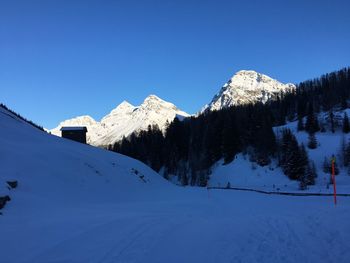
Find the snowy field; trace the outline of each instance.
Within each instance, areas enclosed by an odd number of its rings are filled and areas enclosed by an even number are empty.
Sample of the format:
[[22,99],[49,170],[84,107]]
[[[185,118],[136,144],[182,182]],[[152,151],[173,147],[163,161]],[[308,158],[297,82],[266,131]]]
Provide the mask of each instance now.
[[[11,198],[0,215],[0,263],[85,263],[178,262],[324,262],[350,263],[350,197],[338,197],[338,205],[334,207],[332,197],[304,197],[272,196],[227,190],[207,190],[202,188],[178,187],[166,181],[142,163],[124,156],[42,133],[0,108],[0,154],[1,160],[0,195],[8,194]],[[18,180],[18,188],[10,190],[6,188],[6,180]]]
[[31,262],[35,263],[62,262],[345,262],[350,262],[350,198],[339,198],[339,205],[335,208],[330,197],[293,197],[267,196],[258,194],[229,191],[211,191],[208,196],[206,190],[184,189],[183,195],[161,196],[158,200],[143,202],[142,200],[131,202],[66,204],[34,211],[14,212],[15,201],[7,207],[5,216],[1,217],[1,262]]

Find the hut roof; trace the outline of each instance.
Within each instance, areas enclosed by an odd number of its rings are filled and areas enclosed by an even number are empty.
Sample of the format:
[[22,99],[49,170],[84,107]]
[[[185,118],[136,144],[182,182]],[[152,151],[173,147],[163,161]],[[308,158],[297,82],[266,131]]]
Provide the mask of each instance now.
[[84,126],[68,126],[66,127],[61,127],[61,129],[59,130],[64,131],[83,131],[87,132],[87,128]]

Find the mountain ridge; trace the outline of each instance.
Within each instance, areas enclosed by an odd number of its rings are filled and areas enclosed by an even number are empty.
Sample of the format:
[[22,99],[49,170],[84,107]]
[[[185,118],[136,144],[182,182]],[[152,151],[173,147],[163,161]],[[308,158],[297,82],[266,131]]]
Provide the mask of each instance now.
[[284,84],[264,74],[251,70],[240,70],[231,77],[230,80],[225,83],[217,94],[213,98],[210,103],[204,106],[201,111],[202,113],[208,110],[218,110],[233,106],[258,103],[258,102],[265,103],[270,100],[276,98],[281,93],[287,93],[295,90],[296,86],[291,83]]
[[[63,121],[55,128],[51,130],[51,133],[60,136],[60,128],[63,126],[86,126],[88,130],[87,139],[87,143],[97,146],[108,146],[118,141],[134,132],[147,129],[149,125],[157,125],[160,129],[164,131],[167,123],[172,121],[176,117],[183,119],[191,115],[179,109],[172,103],[163,100],[154,94],[149,94],[139,106],[135,106],[125,100],[99,121],[94,120],[91,116],[87,115],[80,116]],[[209,110],[218,110],[232,106],[241,105],[260,102],[265,103],[270,100],[275,98],[282,93],[290,92],[296,89],[295,85],[290,83],[284,84],[264,74],[251,70],[240,70],[230,78],[213,98],[210,103],[205,105],[200,111],[199,114]]]
[[167,121],[171,121],[177,116],[185,118],[191,115],[179,109],[173,104],[162,99],[155,95],[151,94],[145,98],[143,102],[138,106],[134,106],[125,100],[99,121],[94,120],[91,116],[87,115],[80,116],[63,121],[55,128],[51,130],[51,133],[60,137],[60,128],[63,126],[86,126],[88,130],[87,137],[87,143],[97,146],[107,146],[129,135],[133,132],[147,129],[149,125],[157,125],[162,130],[164,130]]

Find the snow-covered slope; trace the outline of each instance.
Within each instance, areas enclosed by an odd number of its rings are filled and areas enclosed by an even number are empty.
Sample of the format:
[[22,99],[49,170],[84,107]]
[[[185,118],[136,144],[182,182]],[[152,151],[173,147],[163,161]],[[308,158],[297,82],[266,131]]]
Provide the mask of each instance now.
[[218,94],[215,95],[211,102],[202,109],[202,112],[206,110],[217,110],[228,107],[238,105],[242,105],[252,103],[260,102],[265,103],[269,100],[274,98],[281,93],[289,92],[295,89],[295,85],[290,83],[284,84],[278,81],[260,73],[250,70],[241,70],[234,75],[221,89]]
[[[210,190],[189,187],[185,188],[173,186],[141,163],[127,157],[43,133],[0,108],[0,149],[1,163],[0,184],[1,194],[9,194],[12,200],[0,212],[0,263],[56,263],[115,262],[136,263],[167,262],[171,263],[186,262],[217,263],[232,262],[272,263],[283,262],[327,262],[348,263],[350,258],[350,205],[349,198],[340,197],[336,209],[330,197],[297,197],[273,196],[224,190]],[[18,187],[9,191],[5,186],[5,180],[18,180]]]
[[[340,158],[342,140],[348,143],[350,135],[342,132],[340,126],[335,133],[330,132],[330,127],[327,132],[323,133],[319,132],[315,135],[318,142],[317,149],[310,149],[306,148],[310,160],[315,163],[318,176],[315,185],[309,186],[309,190],[299,191],[299,182],[290,180],[283,173],[282,169],[278,167],[275,160],[269,166],[261,167],[250,162],[248,155],[238,154],[234,161],[226,165],[221,161],[215,165],[209,182],[210,186],[216,186],[225,187],[229,181],[232,187],[250,188],[269,191],[277,191],[296,192],[333,193],[333,188],[329,187],[330,175],[323,172],[323,163],[325,158],[330,161],[332,155],[336,156],[337,162],[340,168],[340,172],[337,176],[337,185],[338,193],[350,193],[350,176],[346,168],[342,167],[341,156]],[[282,126],[274,128],[277,137],[280,137],[281,130],[288,127],[295,135],[299,143],[303,143],[305,147],[308,143],[308,134],[304,131],[297,132],[297,120]],[[325,122],[329,114],[320,114],[320,121]],[[345,113],[341,112],[334,112],[338,120]],[[349,108],[346,114],[350,114]]]
[[59,126],[50,131],[54,134],[60,137],[60,133],[59,129],[63,126],[87,126],[88,131],[87,138],[88,143],[97,146],[105,146],[111,144],[136,131],[146,130],[149,125],[157,125],[161,130],[165,129],[166,121],[171,122],[176,117],[182,118],[190,116],[187,113],[180,110],[173,104],[165,101],[154,95],[149,95],[141,105],[136,107],[125,101],[123,102],[114,109],[99,122],[97,122],[88,116],[83,116],[65,121],[59,124]]
[[[90,202],[94,200],[94,195],[113,200],[131,198],[135,195],[149,193],[151,196],[156,188],[170,188],[169,183],[145,165],[138,161],[122,155],[47,134],[34,128],[0,107],[0,141],[1,171],[0,186],[4,187],[7,180],[18,180],[21,191],[15,194],[15,202],[23,208],[28,209],[34,207],[39,208],[41,203],[53,203],[67,201],[73,199],[82,199]],[[5,188],[1,188],[2,192],[9,192]],[[35,198],[35,204],[31,203]],[[145,175],[141,179],[140,175]]]

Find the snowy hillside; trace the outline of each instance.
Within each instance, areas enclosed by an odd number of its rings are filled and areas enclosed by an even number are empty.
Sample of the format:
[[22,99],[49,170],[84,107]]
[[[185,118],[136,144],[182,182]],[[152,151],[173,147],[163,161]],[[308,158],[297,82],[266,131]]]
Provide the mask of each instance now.
[[[271,196],[227,190],[207,190],[203,188],[177,187],[167,182],[143,164],[132,159],[96,148],[46,134],[34,128],[0,108],[1,195],[7,194],[12,198],[1,211],[0,220],[0,263],[64,263],[109,262],[143,263],[164,262],[174,263],[183,262],[257,262],[261,263],[288,262],[327,262],[348,263],[350,258],[350,203],[347,197],[340,197],[338,206],[334,208],[331,197],[297,197]],[[4,186],[7,180],[18,180],[17,188],[9,190]]]
[[215,95],[211,102],[202,109],[202,112],[206,110],[217,110],[228,107],[238,105],[242,105],[246,104],[259,102],[266,103],[269,99],[273,99],[282,92],[289,92],[295,89],[295,85],[290,83],[284,84],[267,76],[257,72],[249,70],[241,70],[234,75],[221,89],[219,93]]
[[[49,202],[53,203],[71,200],[72,196],[76,199],[80,199],[91,202],[95,199],[94,195],[99,195],[99,198],[112,200],[130,198],[142,191],[142,196],[148,191],[153,193],[156,187],[165,189],[170,188],[169,183],[139,161],[114,153],[47,134],[34,128],[2,108],[0,108],[0,140],[1,144],[0,153],[2,157],[2,169],[0,185],[5,186],[5,181],[17,180],[23,192],[13,192],[17,203],[28,209],[33,205],[26,200],[34,197],[39,202]],[[10,191],[2,186],[1,193]]]
[[87,137],[88,143],[97,146],[105,146],[111,144],[136,131],[146,130],[149,125],[158,125],[161,130],[164,130],[167,121],[171,122],[176,117],[182,118],[190,116],[187,113],[180,110],[173,104],[165,101],[154,95],[149,95],[141,105],[136,107],[125,101],[123,102],[114,109],[99,122],[97,122],[89,116],[83,116],[61,122],[57,127],[51,130],[52,134],[60,136],[60,128],[63,126],[86,126],[88,130]]
[[[230,182],[231,187],[235,187],[250,188],[269,191],[276,191],[299,192],[299,182],[290,180],[283,173],[282,169],[278,167],[275,160],[268,166],[262,167],[249,161],[249,155],[238,154],[232,163],[224,166],[222,160],[215,165],[209,182],[210,186],[215,186],[226,187],[228,182]],[[329,186],[330,175],[323,172],[323,164],[325,157],[330,162],[331,156],[335,155],[340,167],[340,174],[336,176],[338,193],[350,193],[350,176],[346,168],[342,168],[341,147],[342,140],[348,143],[350,135],[344,134],[339,127],[336,132],[332,133],[329,128],[326,133],[316,132],[316,137],[318,144],[317,149],[310,149],[306,148],[310,159],[315,163],[318,175],[315,185],[309,187],[309,189],[301,192],[324,193],[333,193],[333,188]],[[275,127],[275,132],[278,138],[283,128],[289,128],[295,134],[299,144],[303,143],[306,147],[308,143],[308,133],[304,131],[297,132],[297,121],[279,127]],[[325,122],[328,117],[328,114],[321,114],[320,118],[321,122]],[[335,119],[340,119],[344,112],[335,113]],[[350,115],[350,109],[346,111]]]

